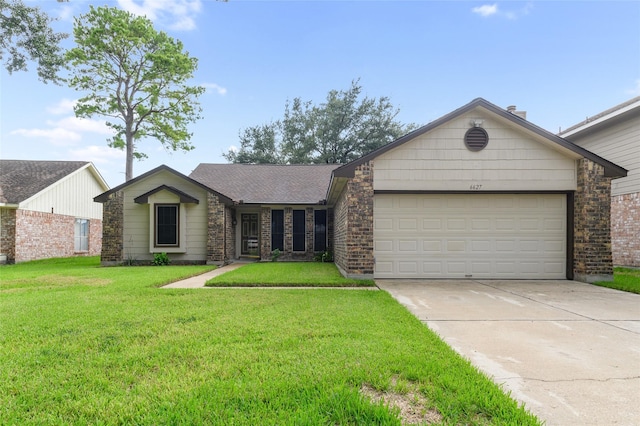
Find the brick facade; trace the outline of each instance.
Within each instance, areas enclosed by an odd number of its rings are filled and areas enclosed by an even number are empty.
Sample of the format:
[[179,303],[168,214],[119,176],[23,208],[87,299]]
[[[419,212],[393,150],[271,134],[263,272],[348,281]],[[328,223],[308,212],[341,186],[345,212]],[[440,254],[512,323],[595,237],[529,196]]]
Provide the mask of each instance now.
[[271,260],[271,208],[263,207],[262,206],[260,214],[260,256],[261,260]]
[[225,205],[219,201],[218,197],[210,193],[207,193],[208,218],[207,237],[207,257],[206,262],[209,263],[222,265],[228,262],[225,238],[227,232],[225,220],[227,215]]
[[235,235],[236,227],[233,223],[235,216],[235,210],[229,208],[225,208],[225,231],[226,261],[236,258],[236,240]]
[[335,220],[334,231],[334,261],[346,276],[350,276],[366,278],[373,276],[374,268],[373,243],[373,202],[374,198],[373,185],[373,162],[369,161],[357,167],[353,177],[349,180],[334,209]]
[[[306,250],[303,252],[293,252],[293,210],[302,210],[303,208],[284,207],[286,208],[277,210],[284,210],[284,249],[278,259],[282,261],[298,260],[311,261],[314,257],[314,213],[315,209],[311,207],[304,208],[305,212],[305,236]],[[262,207],[260,215],[260,259],[264,261],[270,261],[272,257],[271,240],[271,207]]]
[[101,265],[113,265],[122,263],[124,261],[123,238],[124,214],[124,195],[121,190],[110,195],[108,200],[103,203],[103,233],[101,257]]
[[[88,251],[75,251],[75,227],[76,217],[50,213],[26,210],[18,210],[6,211],[2,209],[2,219],[3,253],[6,245],[7,263],[21,262],[33,260],[60,257],[83,256],[92,256],[100,254],[102,239],[102,221],[98,219],[90,219]],[[13,238],[13,249],[9,246]]]
[[611,225],[613,260],[613,265],[640,267],[640,193],[632,193],[612,197],[611,202]]
[[574,280],[589,282],[612,279],[613,273],[610,226],[611,222],[610,208],[611,178],[605,177],[603,167],[587,159],[578,160],[577,171],[577,189],[574,199]]
[[16,209],[8,209],[2,208],[0,211],[0,254],[6,256],[6,259],[2,259],[2,262],[11,263],[15,263],[15,241],[16,219]]

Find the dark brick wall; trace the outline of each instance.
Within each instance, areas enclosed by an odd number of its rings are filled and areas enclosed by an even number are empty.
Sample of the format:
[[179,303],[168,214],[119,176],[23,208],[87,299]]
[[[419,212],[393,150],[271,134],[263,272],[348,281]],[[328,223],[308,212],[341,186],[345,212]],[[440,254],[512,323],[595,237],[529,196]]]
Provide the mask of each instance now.
[[225,210],[226,219],[225,217],[225,236],[226,252],[225,261],[227,262],[232,259],[236,258],[236,243],[235,234],[236,226],[233,225],[233,220],[235,217],[235,210],[227,207]]
[[260,214],[260,233],[261,231],[260,240],[260,254],[261,260],[271,260],[271,208],[266,207],[262,207]]
[[207,263],[223,264],[227,262],[225,236],[227,231],[225,221],[226,216],[225,205],[221,203],[216,195],[207,192],[208,219],[207,252]]
[[15,241],[16,219],[16,209],[8,209],[2,208],[0,211],[0,222],[1,226],[0,231],[0,254],[6,255],[6,263],[15,263]]
[[107,265],[122,263],[125,259],[123,257],[123,234],[124,212],[124,195],[122,191],[119,191],[110,195],[109,199],[103,203],[103,225],[102,240],[101,263]]
[[612,197],[611,202],[611,227],[612,241],[613,265],[640,267],[640,193],[631,193]]
[[346,275],[357,277],[368,277],[372,276],[374,269],[373,242],[373,162],[371,161],[358,166],[355,171],[354,177],[349,180],[335,207],[334,248],[334,260]]
[[611,220],[610,210],[611,178],[605,177],[603,167],[587,159],[578,160],[577,171],[577,190],[574,199],[574,279],[587,282],[612,279],[613,271],[610,224]]

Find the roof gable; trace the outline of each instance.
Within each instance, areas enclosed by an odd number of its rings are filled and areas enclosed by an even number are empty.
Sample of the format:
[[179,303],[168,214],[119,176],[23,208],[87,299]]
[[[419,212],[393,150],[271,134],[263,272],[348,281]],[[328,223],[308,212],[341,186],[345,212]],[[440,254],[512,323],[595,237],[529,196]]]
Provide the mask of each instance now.
[[176,188],[166,185],[161,185],[156,188],[150,191],[135,198],[134,202],[138,204],[147,204],[149,197],[161,191],[165,190],[179,197],[181,203],[188,203],[199,204],[199,200],[196,198]]
[[573,153],[578,156],[587,158],[605,167],[605,176],[614,177],[626,176],[625,169],[571,142],[541,128],[533,124],[520,116],[499,107],[481,98],[477,98],[466,105],[390,143],[358,159],[336,169],[333,174],[334,177],[353,177],[356,167],[379,156],[439,127],[452,120],[477,108],[481,108],[501,119],[536,137],[541,141],[569,153]]
[[[218,196],[221,202],[228,205],[233,204],[233,200],[227,196],[211,188],[206,185],[187,176],[165,165],[161,165],[145,173],[95,197],[93,201],[103,203],[109,200],[110,195],[137,183],[157,173],[164,171],[168,172],[197,186],[205,190]],[[158,191],[165,188],[159,187],[148,193],[143,195],[151,195],[154,191]],[[184,192],[183,194],[190,198],[194,198],[185,193]],[[174,188],[175,191],[182,192]],[[169,186],[162,185],[170,188]]]
[[238,203],[251,204],[313,204],[324,203],[333,170],[340,166],[336,164],[306,165],[243,164],[212,164],[202,163],[191,173],[190,177],[208,186],[216,189],[226,194]]
[[19,204],[31,198],[64,178],[85,168],[92,168],[91,173],[103,188],[109,188],[90,162],[82,161],[43,161],[21,160],[0,160],[0,203],[11,204]]

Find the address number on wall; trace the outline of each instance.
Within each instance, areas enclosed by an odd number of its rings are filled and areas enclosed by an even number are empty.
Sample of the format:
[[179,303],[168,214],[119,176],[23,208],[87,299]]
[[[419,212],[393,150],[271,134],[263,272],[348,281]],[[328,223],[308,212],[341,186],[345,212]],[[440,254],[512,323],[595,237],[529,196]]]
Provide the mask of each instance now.
[[470,190],[477,191],[482,189],[482,185],[480,184],[473,184],[471,185],[470,186]]

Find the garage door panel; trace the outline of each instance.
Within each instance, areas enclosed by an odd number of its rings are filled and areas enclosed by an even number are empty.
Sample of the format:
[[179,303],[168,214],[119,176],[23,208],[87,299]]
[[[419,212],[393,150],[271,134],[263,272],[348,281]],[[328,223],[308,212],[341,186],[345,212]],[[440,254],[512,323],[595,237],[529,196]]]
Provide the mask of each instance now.
[[374,206],[374,253],[376,260],[375,276],[379,278],[407,277],[444,278],[517,278],[564,279],[566,272],[566,196],[561,194],[434,194],[408,195],[376,194]]

